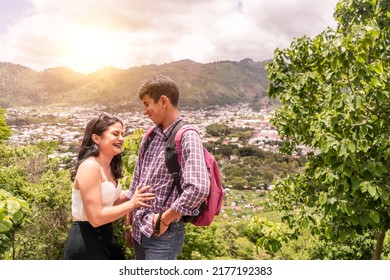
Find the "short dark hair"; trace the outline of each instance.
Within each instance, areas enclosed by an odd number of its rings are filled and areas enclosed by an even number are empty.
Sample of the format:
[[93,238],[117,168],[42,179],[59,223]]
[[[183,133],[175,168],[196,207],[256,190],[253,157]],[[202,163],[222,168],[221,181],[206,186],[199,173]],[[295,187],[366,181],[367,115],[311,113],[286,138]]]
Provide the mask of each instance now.
[[179,90],[177,85],[170,77],[162,75],[158,75],[145,81],[140,87],[138,91],[138,95],[141,100],[145,95],[149,95],[152,100],[156,103],[162,95],[167,96],[173,106],[177,108],[179,97]]

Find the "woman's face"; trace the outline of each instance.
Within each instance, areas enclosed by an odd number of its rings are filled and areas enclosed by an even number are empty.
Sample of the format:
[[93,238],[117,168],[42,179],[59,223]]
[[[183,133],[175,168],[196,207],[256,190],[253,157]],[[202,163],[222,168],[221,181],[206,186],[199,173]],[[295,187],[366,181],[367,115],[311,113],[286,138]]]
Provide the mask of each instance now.
[[114,156],[121,153],[124,140],[124,129],[121,123],[120,122],[116,122],[110,126],[105,130],[101,136],[98,136],[99,150],[100,152],[105,154]]

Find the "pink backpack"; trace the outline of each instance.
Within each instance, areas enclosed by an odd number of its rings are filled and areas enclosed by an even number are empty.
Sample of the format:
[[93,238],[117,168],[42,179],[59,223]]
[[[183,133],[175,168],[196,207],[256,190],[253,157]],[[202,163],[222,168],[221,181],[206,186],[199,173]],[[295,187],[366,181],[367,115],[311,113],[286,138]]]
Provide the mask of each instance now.
[[[198,208],[199,212],[198,216],[184,216],[182,217],[185,222],[190,222],[196,226],[207,226],[212,223],[214,216],[218,215],[220,212],[225,192],[222,186],[221,175],[218,165],[213,155],[209,153],[205,147],[203,149],[206,166],[210,175],[210,192],[207,198]],[[164,206],[175,186],[177,187],[180,194],[182,191],[180,185],[180,166],[182,157],[181,140],[184,133],[189,130],[193,130],[199,133],[196,127],[189,125],[184,125],[183,121],[179,121],[176,125],[166,143],[165,157],[167,168],[174,178],[171,191],[165,201],[164,200]],[[143,155],[150,144],[154,137],[154,126],[145,133],[144,139],[144,146]]]

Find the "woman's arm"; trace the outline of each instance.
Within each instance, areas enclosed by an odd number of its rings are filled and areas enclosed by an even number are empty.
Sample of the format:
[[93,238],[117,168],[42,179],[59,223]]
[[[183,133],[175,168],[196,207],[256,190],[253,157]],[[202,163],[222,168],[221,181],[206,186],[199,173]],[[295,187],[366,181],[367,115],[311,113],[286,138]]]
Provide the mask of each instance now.
[[110,207],[103,207],[101,195],[101,179],[100,166],[95,160],[86,160],[79,166],[76,178],[78,187],[80,192],[87,218],[92,226],[97,227],[107,223],[112,222],[122,217],[131,211],[139,207],[152,207],[146,203],[154,198],[154,194],[144,192],[149,188],[137,188],[131,200],[124,201],[123,203]]
[[119,197],[114,203],[114,205],[118,205],[123,203],[127,201],[129,201],[129,197],[128,199],[125,195],[126,195],[127,192],[128,194],[128,190],[122,190],[122,191]]

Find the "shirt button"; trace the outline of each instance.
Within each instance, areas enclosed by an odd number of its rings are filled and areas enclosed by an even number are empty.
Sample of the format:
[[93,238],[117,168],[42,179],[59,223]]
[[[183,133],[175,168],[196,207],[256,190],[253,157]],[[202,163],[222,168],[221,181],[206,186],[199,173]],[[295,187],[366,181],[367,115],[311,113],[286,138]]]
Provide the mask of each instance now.
[[99,240],[102,240],[102,237],[100,236],[99,235],[97,239]]
[[99,233],[101,232],[100,229],[97,229],[96,232]]

